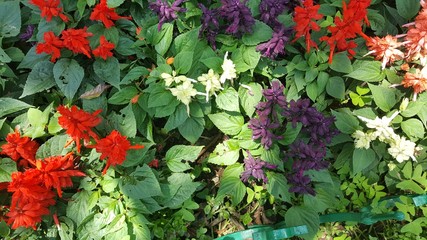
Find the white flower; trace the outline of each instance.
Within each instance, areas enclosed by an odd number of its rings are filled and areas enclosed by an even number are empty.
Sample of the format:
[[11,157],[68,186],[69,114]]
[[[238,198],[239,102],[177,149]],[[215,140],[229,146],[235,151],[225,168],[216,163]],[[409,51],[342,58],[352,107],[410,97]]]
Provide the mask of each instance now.
[[390,143],[390,148],[388,148],[388,151],[390,155],[394,158],[400,163],[409,159],[410,158],[414,161],[416,161],[414,154],[419,148],[417,148],[415,143],[405,139],[405,137],[401,137],[397,135],[395,135]]
[[375,129],[377,130],[373,133],[380,139],[378,140],[383,141],[389,139],[394,135],[395,135],[393,128],[389,127],[389,126],[391,122],[399,113],[399,111],[397,111],[389,118],[385,116],[381,118],[377,117],[374,120],[359,116],[357,117],[360,119],[365,122],[366,122],[366,126],[369,128]]
[[193,88],[193,84],[189,81],[184,81],[183,83],[179,85],[175,88],[170,88],[169,90],[171,91],[172,95],[176,96],[178,100],[185,104],[187,108],[187,112],[189,116],[189,105],[191,101],[191,98],[195,96],[197,94],[197,90]]
[[173,70],[171,75],[167,73],[163,73],[159,76],[165,80],[165,86],[169,87],[174,81],[177,84],[181,83],[179,82],[184,82],[188,80],[191,80],[186,77],[187,76],[179,75],[181,76],[176,76],[177,72]]
[[219,80],[222,84],[228,79],[229,80],[231,80],[237,77],[236,72],[235,65],[232,60],[228,59],[227,60],[228,54],[228,52],[226,52],[222,66],[223,72]]
[[370,142],[376,139],[376,135],[372,132],[366,133],[362,132],[364,131],[356,130],[352,135],[353,138],[355,138],[355,147],[358,148],[362,148],[369,149],[370,145]]
[[210,96],[214,95],[216,91],[222,90],[221,82],[219,80],[219,75],[215,73],[212,69],[209,69],[208,73],[207,74],[203,74],[200,76],[199,76],[197,80],[200,82],[204,85],[205,85],[206,97],[206,102],[208,102]]

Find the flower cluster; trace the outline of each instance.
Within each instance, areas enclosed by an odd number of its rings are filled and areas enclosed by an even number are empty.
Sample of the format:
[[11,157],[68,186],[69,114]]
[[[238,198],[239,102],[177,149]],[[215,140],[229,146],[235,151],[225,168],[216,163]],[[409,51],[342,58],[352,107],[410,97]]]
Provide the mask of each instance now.
[[185,12],[186,10],[185,8],[179,7],[184,1],[185,0],[177,0],[171,5],[165,0],[155,0],[157,1],[149,3],[149,8],[157,14],[159,18],[158,31],[160,31],[162,27],[162,25],[166,22],[170,22],[178,18],[177,13],[180,12]]
[[254,158],[250,153],[251,152],[247,151],[248,156],[244,160],[245,169],[243,173],[242,171],[241,178],[242,182],[248,182],[251,177],[252,177],[258,180],[262,180],[263,183],[268,183],[268,181],[267,177],[264,172],[264,169],[273,169],[277,168],[277,166],[272,164],[270,164],[258,158]]
[[36,225],[41,222],[41,217],[50,213],[49,207],[55,205],[56,201],[56,197],[55,190],[60,199],[62,196],[62,188],[74,186],[70,177],[84,177],[84,173],[75,168],[74,161],[75,157],[70,153],[64,156],[54,156],[36,160],[36,153],[39,147],[38,143],[26,137],[21,137],[18,129],[13,133],[8,134],[6,139],[7,143],[1,146],[2,150],[0,154],[5,155],[20,163],[25,162],[24,171],[13,172],[11,175],[11,182],[7,182],[4,187],[12,194],[10,206],[6,215],[8,224],[14,229],[21,227],[31,228],[36,229]]
[[65,30],[61,33],[61,37],[56,36],[52,31],[44,32],[44,43],[37,44],[36,49],[37,54],[45,53],[47,54],[51,54],[51,61],[54,62],[61,57],[61,49],[65,48],[71,51],[76,54],[83,54],[89,58],[91,58],[91,52],[95,57],[99,57],[105,60],[113,55],[111,51],[115,46],[114,44],[106,40],[105,36],[100,36],[100,43],[98,47],[92,50],[89,45],[88,37],[94,36],[91,32],[87,32],[87,27],[82,29],[69,29]]
[[[67,49],[71,51],[75,54],[83,54],[89,58],[93,56],[101,58],[105,60],[113,55],[111,51],[115,48],[115,44],[106,40],[106,36],[101,36],[99,40],[99,45],[92,50],[89,45],[89,37],[93,36],[93,34],[87,31],[87,27],[80,29],[71,28],[62,31],[60,36],[55,36],[54,32],[50,31],[45,32],[43,36],[44,42],[37,44],[36,49],[37,54],[45,53],[51,55],[51,61],[54,62],[61,57],[61,49]],[[110,28],[115,25],[113,21],[120,19],[132,19],[129,17],[124,17],[120,16],[116,13],[114,8],[109,8],[107,4],[107,0],[101,0],[93,9],[90,16],[90,20],[97,21],[101,21],[106,28]],[[53,17],[59,17],[66,23],[69,18],[62,13],[62,8],[59,7],[61,1],[57,0],[31,0],[30,3],[38,7],[41,11],[41,16],[46,18],[47,21],[51,21]],[[21,38],[28,39],[30,32]]]
[[[98,153],[101,153],[100,160],[108,159],[102,174],[105,174],[109,167],[121,164],[126,158],[126,154],[129,149],[140,149],[144,147],[143,145],[136,145],[132,146],[125,136],[123,136],[118,132],[114,130],[106,138],[100,138],[92,129],[101,123],[101,119],[97,116],[101,111],[100,109],[93,113],[89,113],[81,109],[79,109],[74,105],[70,108],[61,105],[57,109],[61,115],[58,119],[59,124],[76,143],[77,151],[80,152],[82,139],[85,143],[86,147],[91,148],[95,148]],[[87,144],[91,141],[91,137],[97,142],[91,145]]]
[[367,127],[373,130],[366,132],[366,133],[357,129],[352,135],[355,140],[355,147],[369,149],[371,142],[377,139],[382,142],[389,144],[388,153],[395,159],[400,163],[407,160],[411,159],[416,162],[415,154],[421,149],[415,145],[415,143],[395,133],[393,129],[390,125],[391,121],[400,113],[397,111],[391,115],[393,116],[387,117],[385,116],[381,118],[377,117],[374,120],[359,116],[357,117],[365,122]]
[[[335,16],[334,21],[334,25],[330,26],[327,28],[331,34],[330,36],[324,36],[320,38],[320,40],[326,42],[330,48],[329,63],[332,63],[334,53],[338,51],[347,51],[350,57],[355,55],[354,48],[358,46],[353,40],[357,35],[361,36],[368,41],[369,37],[364,34],[362,30],[362,26],[369,23],[367,20],[367,8],[371,5],[371,0],[350,0],[349,3],[343,2],[343,6],[342,17]],[[296,7],[294,20],[296,24],[295,28],[296,34],[296,39],[303,37],[305,37],[307,51],[310,51],[311,46],[317,47],[317,45],[311,38],[311,31],[319,31],[320,29],[319,25],[317,25],[316,21],[321,19],[322,15],[318,13],[320,5],[314,5],[312,0],[306,0],[303,4],[304,7]]]
[[[197,81],[193,79],[187,77],[183,75],[177,75],[176,71],[172,70],[172,74],[167,73],[163,73],[159,76],[164,80],[166,86],[177,99],[186,105],[188,116],[190,111],[189,106],[193,97],[197,95],[205,95],[207,103],[212,95],[216,95],[216,92],[223,89],[222,85],[228,80],[231,81],[237,77],[235,66],[232,60],[228,59],[228,52],[226,52],[223,62],[222,66],[223,73],[220,75],[216,73],[211,69],[209,69],[208,73],[200,75],[197,79]],[[205,86],[205,93],[197,92],[193,84],[197,84],[195,83],[200,83]],[[170,86],[174,85],[174,87]]]
[[336,135],[338,131],[332,128],[334,117],[326,117],[310,104],[309,99],[301,99],[294,101],[287,102],[283,92],[284,88],[280,82],[276,80],[271,83],[272,87],[263,91],[263,95],[267,101],[258,103],[256,110],[258,117],[253,118],[249,121],[248,128],[252,129],[252,135],[253,139],[261,139],[261,144],[265,149],[269,149],[273,145],[274,141],[283,137],[281,132],[276,133],[278,129],[282,126],[282,118],[291,123],[294,128],[300,123],[303,129],[300,131],[308,137],[306,141],[298,140],[291,144],[286,152],[286,161],[292,161],[292,169],[287,175],[288,181],[293,187],[289,188],[291,192],[314,194],[314,191],[310,185],[311,179],[305,175],[305,171],[310,170],[320,170],[328,167],[329,162],[323,160],[326,155],[326,145],[331,142],[332,137]]
[[[417,94],[424,92],[427,88],[427,36],[427,30],[425,27],[427,16],[427,5],[424,1],[420,1],[422,8],[414,22],[404,25],[408,29],[407,33],[397,36],[388,35],[384,37],[375,37],[368,39],[367,44],[369,50],[368,54],[373,54],[377,60],[382,60],[382,68],[384,69],[387,64],[392,64],[394,61],[403,59],[407,62],[400,68],[406,72],[402,81],[402,85],[407,88],[412,87],[414,91],[414,99],[416,99]],[[403,39],[400,42],[399,39]],[[412,67],[409,66],[411,63]]]
[[202,10],[202,14],[201,21],[202,25],[199,32],[199,37],[207,36],[206,37],[208,41],[215,50],[216,46],[215,40],[217,35],[222,32],[226,33],[231,34],[236,37],[242,37],[246,33],[252,33],[252,29],[255,23],[255,20],[250,10],[247,5],[247,0],[242,1],[238,0],[221,0],[222,5],[218,8],[210,9],[206,8],[203,4],[199,4],[200,9]]

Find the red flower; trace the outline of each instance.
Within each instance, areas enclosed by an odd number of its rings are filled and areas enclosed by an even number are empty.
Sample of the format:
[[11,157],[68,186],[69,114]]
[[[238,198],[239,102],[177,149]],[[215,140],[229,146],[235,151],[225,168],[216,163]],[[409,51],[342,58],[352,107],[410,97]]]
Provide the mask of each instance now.
[[321,29],[315,21],[321,19],[324,15],[317,13],[321,5],[313,5],[313,0],[307,0],[303,2],[304,7],[297,6],[295,9],[294,22],[297,24],[294,28],[296,32],[295,39],[294,41],[304,36],[306,40],[306,47],[308,53],[312,45],[317,48],[317,44],[311,39],[310,31],[318,31]]
[[152,167],[157,168],[159,167],[159,160],[157,159],[152,160],[149,164],[148,162],[148,166],[154,168]]
[[94,146],[97,152],[101,153],[100,159],[103,160],[107,158],[107,163],[102,173],[105,174],[110,165],[115,166],[113,165],[122,164],[126,157],[127,151],[130,149],[140,149],[145,147],[142,145],[136,145],[132,146],[125,136],[122,136],[117,130],[113,130],[108,136],[98,141]]
[[129,20],[133,18],[129,17],[124,17],[120,16],[116,13],[114,8],[109,8],[107,4],[107,0],[101,0],[99,4],[95,6],[90,16],[90,20],[97,20],[102,21],[106,28],[110,28],[110,27],[114,26],[114,24],[112,20],[117,20],[121,18],[129,19]]
[[115,45],[112,43],[107,41],[105,37],[106,36],[101,36],[100,39],[100,44],[96,49],[92,50],[92,52],[94,56],[103,58],[105,61],[108,57],[112,57],[113,55],[114,54],[110,51],[115,48]]
[[16,229],[20,227],[25,227],[27,228],[32,227],[36,231],[36,224],[42,221],[41,216],[49,214],[49,209],[41,204],[34,202],[30,202],[19,206],[11,207],[10,211],[5,215],[9,218],[7,222],[10,225],[12,225],[12,229]]
[[80,152],[80,140],[90,141],[90,137],[93,137],[94,139],[98,139],[98,137],[92,130],[92,128],[98,125],[102,120],[101,118],[97,116],[102,110],[98,110],[93,113],[89,113],[83,110],[79,109],[74,105],[70,108],[61,105],[56,110],[62,115],[57,119],[62,128],[66,130],[67,134],[76,142],[77,147],[77,151]]
[[9,133],[6,138],[7,143],[2,146],[2,150],[1,154],[4,154],[9,156],[12,160],[16,161],[20,159],[21,158],[23,158],[27,160],[32,161],[35,159],[35,156],[39,146],[39,144],[28,137],[21,137],[21,136],[18,130],[14,130],[16,131],[13,133]]
[[54,62],[59,58],[61,54],[60,51],[64,46],[62,41],[57,36],[53,35],[55,34],[51,31],[44,33],[44,39],[45,43],[39,43],[36,47],[36,53],[39,54],[43,53],[52,54],[50,61]]
[[358,34],[363,37],[368,41],[370,40],[369,37],[364,34],[361,27],[364,16],[361,16],[362,11],[361,13],[360,9],[349,8],[348,9],[344,1],[343,4],[343,15],[342,19],[336,16],[334,20],[335,26],[328,27],[328,29],[331,33],[331,36],[324,36],[319,39],[322,41],[326,41],[330,47],[329,63],[331,64],[333,59],[334,54],[336,49],[339,51],[348,51],[351,57],[355,55],[355,51],[353,49],[358,45],[353,41],[348,40],[355,38]]
[[36,172],[39,179],[40,178],[43,185],[48,189],[52,188],[52,187],[56,188],[59,197],[62,197],[62,188],[74,186],[71,178],[72,176],[82,177],[86,175],[78,170],[74,169],[74,160],[72,154],[67,154],[66,156],[62,156],[48,157],[43,161],[37,160],[36,164],[37,168]]
[[37,6],[40,9],[41,13],[41,17],[46,17],[46,21],[51,21],[52,17],[53,17],[59,16],[64,22],[68,22],[68,18],[67,16],[63,14],[62,8],[59,7],[60,1],[58,0],[30,0],[30,3]]
[[87,27],[86,27],[82,29],[69,29],[62,31],[62,35],[61,38],[63,41],[64,47],[65,47],[77,54],[81,53],[85,55],[89,58],[91,58],[90,51],[89,40],[86,38],[92,36],[93,34],[89,32],[87,32]]

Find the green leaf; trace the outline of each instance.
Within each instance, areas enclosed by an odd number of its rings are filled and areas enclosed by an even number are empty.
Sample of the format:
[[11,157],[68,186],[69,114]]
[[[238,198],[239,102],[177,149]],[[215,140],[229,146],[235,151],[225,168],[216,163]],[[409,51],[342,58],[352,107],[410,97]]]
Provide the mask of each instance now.
[[161,196],[162,194],[161,188],[159,183],[152,169],[147,165],[145,164],[141,167],[139,166],[128,176],[132,179],[126,179],[124,178],[120,179],[119,186],[121,193],[131,198],[137,199],[141,199],[156,196]]
[[423,108],[426,104],[425,102],[417,101],[411,101],[406,108],[406,109],[401,112],[401,114],[402,116],[407,118],[412,117],[418,114]]
[[50,88],[55,85],[55,80],[53,72],[54,64],[49,61],[42,61],[35,64],[28,76],[24,87],[23,92],[20,98],[40,92]]
[[182,74],[186,74],[190,70],[193,63],[193,52],[191,51],[181,51],[183,52],[179,52],[174,58],[174,60],[173,64],[175,68],[177,73]]
[[92,214],[93,210],[92,211],[93,205],[91,208],[89,204],[92,192],[84,190],[82,190],[73,195],[71,199],[68,203],[66,213],[67,217],[68,217],[73,220],[76,224],[80,225],[85,218]]
[[326,87],[326,92],[331,96],[338,99],[344,99],[345,95],[345,85],[344,81],[341,77],[335,76],[329,78]]
[[200,153],[204,146],[193,146],[179,145],[175,145],[167,151],[165,158],[165,160],[169,168],[172,172],[184,172],[184,171],[192,168],[189,164],[189,162],[194,162],[198,157]]
[[16,162],[9,158],[3,158],[1,159],[0,160],[0,183],[3,182],[9,182],[13,179],[11,179],[11,175],[13,172],[17,172],[17,169]]
[[418,0],[396,0],[396,7],[398,14],[408,20],[414,18],[412,17],[416,16],[419,11],[420,5],[420,1]]
[[349,59],[347,55],[347,52],[341,52],[334,55],[333,58],[332,64],[330,66],[331,69],[338,72],[345,73],[349,73],[353,71],[353,68]]
[[125,0],[107,0],[107,6],[110,8],[116,8],[120,6],[124,1]]
[[285,202],[291,203],[291,196],[294,195],[289,192],[289,186],[286,179],[284,175],[274,172],[267,171],[267,173],[268,183],[266,184],[267,190],[270,194],[271,194],[276,198],[281,200]]
[[130,70],[121,81],[120,84],[128,84],[135,80],[142,79],[142,77],[147,76],[151,73],[145,67],[141,66],[137,66],[130,69]]
[[4,237],[6,240],[6,237],[8,237],[10,233],[10,228],[4,220],[0,221],[0,237]]
[[224,110],[235,112],[240,112],[239,103],[239,97],[237,92],[234,88],[230,87],[220,92],[216,98],[216,103],[218,107]]
[[384,86],[379,86],[371,84],[368,84],[369,87],[372,93],[375,104],[382,110],[385,112],[389,112],[392,108],[397,102],[394,90]]
[[64,155],[69,152],[73,146],[73,144],[71,144],[66,147],[65,146],[70,139],[69,136],[64,134],[65,135],[57,135],[52,137],[39,147],[36,153],[36,158],[39,159],[43,159],[52,156],[59,156]]
[[315,101],[318,95],[317,83],[315,82],[311,82],[311,83],[307,85],[306,90],[308,97],[313,101]]
[[50,112],[52,109],[52,105],[51,105],[43,111],[43,112],[39,110],[34,108],[30,108],[27,113],[28,122],[29,122],[31,126],[25,130],[24,135],[33,138],[37,138],[43,136],[45,133],[45,129],[47,124],[48,124]]
[[[423,231],[422,225],[423,226],[424,226],[426,221],[425,218],[426,217],[420,217],[411,222],[407,223],[402,227],[400,231],[403,233],[410,233],[410,236],[418,236],[422,235]],[[424,223],[424,224],[421,223],[425,222]]]
[[213,114],[208,115],[209,119],[213,122],[216,127],[224,133],[228,135],[236,135],[241,131],[242,127],[244,124],[244,117],[239,114],[235,114],[231,115],[227,113],[223,112],[219,113]]
[[231,140],[229,139],[217,145],[212,153],[209,155],[208,162],[211,163],[219,165],[231,165],[237,162],[239,158],[240,153],[240,149],[239,145],[236,140]]
[[242,164],[236,164],[228,166],[224,171],[222,179],[221,177],[220,186],[217,195],[217,201],[221,200],[226,196],[231,196],[231,201],[233,206],[237,206],[243,199],[246,193],[246,188],[240,179],[240,175],[243,170]]
[[243,108],[247,116],[252,117],[255,111],[256,106],[260,101],[262,97],[262,87],[260,84],[256,83],[250,83],[246,85],[251,89],[248,89],[242,86],[240,86],[238,90],[238,94],[240,101],[241,105]]
[[288,209],[285,215],[285,218],[286,226],[290,227],[294,227],[304,225],[306,225],[308,229],[308,233],[300,236],[304,238],[305,239],[314,239],[315,236],[318,231],[320,222],[318,213],[314,209],[310,209],[306,207],[302,206],[292,206],[292,207]]
[[169,116],[168,120],[163,128],[168,132],[178,127],[184,123],[187,119],[189,117],[186,111],[186,109],[185,105],[182,104],[178,105],[178,106],[173,114]]
[[94,62],[93,67],[95,74],[104,81],[119,89],[120,89],[120,68],[118,60],[114,57],[111,57],[106,60],[100,59],[99,58]]
[[157,25],[153,26],[154,27],[154,31],[156,31],[155,36],[155,42],[152,43],[155,44],[155,48],[157,52],[158,53],[163,56],[168,50],[172,42],[173,38],[173,31],[174,25],[169,23],[164,23],[160,32],[158,32],[157,27]]
[[336,119],[335,124],[338,129],[339,130],[343,133],[351,134],[355,132],[359,127],[359,122],[356,117],[351,114],[348,110],[349,109],[341,109],[340,111],[336,111],[332,110],[332,115],[334,115]]
[[339,202],[335,196],[333,191],[329,191],[329,189],[323,188],[316,188],[316,196],[313,196],[308,194],[304,195],[304,205],[316,211],[317,212],[322,212],[329,208],[333,208],[339,204]]
[[360,149],[356,148],[353,153],[353,174],[356,174],[361,172],[368,167],[371,163],[375,161],[376,156],[374,151],[371,149],[363,149],[365,148]]
[[24,102],[11,98],[0,98],[0,118],[9,114],[14,113],[27,108],[31,107],[32,106]]
[[294,129],[293,125],[292,127],[292,123],[287,123],[285,133],[283,134],[284,138],[278,141],[280,144],[285,145],[289,145],[293,143],[297,137],[302,128],[302,124],[298,122]]
[[80,66],[76,60],[72,59],[62,58],[56,62],[53,68],[53,73],[56,84],[66,97],[71,100],[76,93],[83,79],[84,75],[84,69]]
[[253,31],[251,34],[247,34],[243,35],[242,40],[242,42],[246,45],[250,46],[251,45],[257,45],[262,42],[266,42],[267,41],[272,37],[273,31],[268,25],[258,20],[255,20],[255,24],[253,27]]
[[221,72],[222,70],[221,66],[223,63],[223,59],[219,57],[207,57],[209,58],[200,59],[201,62],[207,67],[214,70],[214,72]]
[[365,82],[377,82],[381,81],[385,78],[385,74],[381,71],[381,62],[377,61],[359,61],[357,65],[353,66],[355,67],[354,71],[353,71],[346,75],[344,76],[348,77]]
[[417,194],[425,194],[425,192],[423,188],[421,188],[419,184],[418,184],[413,180],[404,180],[400,182],[395,186],[398,188],[405,191],[409,191],[413,192]]
[[122,135],[132,138],[136,136],[137,129],[135,116],[133,112],[132,105],[130,102],[126,107],[121,110],[119,114],[112,115],[115,121],[115,129],[118,129]]
[[4,50],[0,47],[0,62],[3,63],[10,63],[12,60]]
[[184,202],[192,197],[192,195],[201,184],[197,182],[193,182],[189,174],[181,173],[173,173],[168,179],[169,185],[162,185],[162,198],[160,201],[161,204],[165,206],[173,209],[181,207]]
[[425,132],[424,127],[421,121],[417,119],[413,118],[411,118],[401,123],[401,127],[404,133],[409,136],[412,137],[421,138],[419,139],[424,138],[424,136]]
[[181,124],[178,128],[179,133],[187,140],[193,144],[199,139],[202,134],[204,130],[205,123],[204,118],[196,117],[192,117],[186,119],[183,124]]
[[36,46],[33,46],[26,54],[24,58],[20,64],[18,65],[18,69],[26,68],[29,69],[33,69],[37,63],[44,61],[49,61],[50,57],[50,56],[44,53],[40,54],[38,54],[35,52]]
[[6,1],[4,2],[0,2],[0,35],[4,38],[12,37],[16,36],[20,33],[21,25],[21,13],[19,3],[19,1]]
[[108,99],[108,103],[110,104],[117,105],[126,104],[130,103],[131,99],[136,96],[139,92],[138,89],[132,86],[128,86],[119,90],[119,91],[115,93]]

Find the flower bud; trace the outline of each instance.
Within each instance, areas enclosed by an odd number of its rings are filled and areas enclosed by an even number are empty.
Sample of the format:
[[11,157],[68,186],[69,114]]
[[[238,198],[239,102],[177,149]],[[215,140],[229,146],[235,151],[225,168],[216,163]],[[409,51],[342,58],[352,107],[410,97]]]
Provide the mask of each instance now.
[[409,99],[408,98],[404,98],[402,101],[402,103],[400,105],[399,110],[402,111],[406,110],[407,107],[409,103]]

